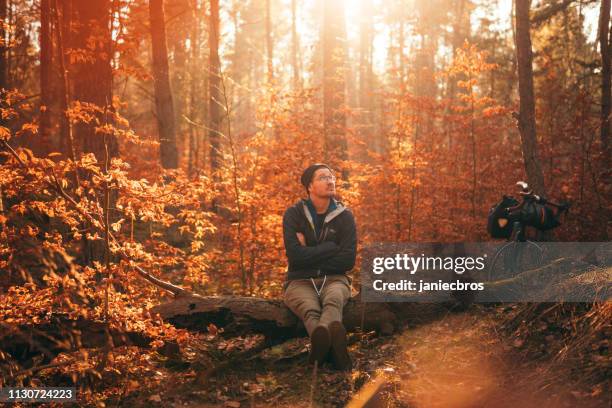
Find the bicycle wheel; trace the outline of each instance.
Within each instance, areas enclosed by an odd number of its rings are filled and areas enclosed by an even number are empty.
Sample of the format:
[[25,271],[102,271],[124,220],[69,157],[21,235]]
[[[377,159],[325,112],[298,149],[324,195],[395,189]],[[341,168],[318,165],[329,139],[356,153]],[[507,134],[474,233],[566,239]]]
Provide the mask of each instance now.
[[492,281],[504,279],[510,276],[515,268],[514,261],[516,258],[516,242],[508,242],[497,250],[489,267],[488,274],[488,280]]
[[543,265],[543,247],[532,241],[520,242],[519,244],[521,248],[518,265],[518,273],[520,273],[531,270],[539,268]]
[[524,242],[508,242],[499,249],[494,256],[489,269],[488,277],[488,281],[505,279],[513,277],[521,273],[541,266],[543,262],[543,251],[541,247],[532,241]]

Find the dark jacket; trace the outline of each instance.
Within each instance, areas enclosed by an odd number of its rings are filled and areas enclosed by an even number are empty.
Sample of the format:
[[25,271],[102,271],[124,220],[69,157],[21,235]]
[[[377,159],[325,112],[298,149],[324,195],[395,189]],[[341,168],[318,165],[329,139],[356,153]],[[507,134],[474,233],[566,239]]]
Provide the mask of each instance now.
[[[288,260],[288,268],[287,281],[298,279],[313,278],[326,275],[344,274],[352,269],[355,263],[357,242],[355,222],[352,212],[341,203],[333,199],[330,205],[331,210],[326,216],[319,237],[315,237],[315,227],[313,218],[307,206],[307,200],[301,199],[294,205],[286,210],[283,219],[283,232],[285,249]],[[306,246],[301,245],[297,237],[296,232],[300,232],[305,236]]]

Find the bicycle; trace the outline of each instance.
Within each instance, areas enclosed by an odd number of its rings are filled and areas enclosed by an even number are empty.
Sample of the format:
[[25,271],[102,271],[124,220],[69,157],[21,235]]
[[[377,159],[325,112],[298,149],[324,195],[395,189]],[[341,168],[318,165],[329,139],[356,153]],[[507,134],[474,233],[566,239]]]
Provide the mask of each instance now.
[[521,272],[537,268],[544,262],[544,248],[536,242],[526,239],[526,227],[530,226],[539,231],[545,231],[553,229],[560,225],[559,217],[569,211],[570,203],[554,203],[534,193],[525,181],[520,181],[515,184],[521,188],[519,194],[522,198],[521,202],[510,196],[505,196],[501,202],[491,208],[489,214],[488,229],[490,234],[495,238],[507,238],[508,242],[496,251],[488,271],[488,280],[512,277]]

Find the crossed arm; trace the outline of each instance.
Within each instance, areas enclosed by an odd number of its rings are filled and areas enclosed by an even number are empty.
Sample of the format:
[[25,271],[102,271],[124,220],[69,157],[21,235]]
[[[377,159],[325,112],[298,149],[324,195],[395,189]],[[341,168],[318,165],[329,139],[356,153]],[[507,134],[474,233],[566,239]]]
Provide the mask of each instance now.
[[321,263],[321,269],[326,270],[333,270],[350,271],[355,265],[357,241],[355,221],[352,212],[347,212],[350,218],[339,233],[339,251]]
[[339,247],[335,242],[327,241],[315,246],[306,246],[304,235],[297,230],[298,220],[299,214],[297,214],[295,209],[291,208],[285,212],[283,219],[283,234],[286,253],[289,261],[297,267],[308,267],[320,262],[329,258],[339,251]]
[[338,245],[332,241],[326,241],[314,246],[307,246],[303,233],[299,232],[296,227],[298,225],[295,210],[290,209],[285,214],[283,218],[283,229],[286,253],[290,261],[298,267],[314,267],[326,270],[340,270],[347,271],[353,268],[355,263],[356,251],[356,229],[353,215],[349,211],[350,220],[344,227],[342,231],[338,231],[340,238]]

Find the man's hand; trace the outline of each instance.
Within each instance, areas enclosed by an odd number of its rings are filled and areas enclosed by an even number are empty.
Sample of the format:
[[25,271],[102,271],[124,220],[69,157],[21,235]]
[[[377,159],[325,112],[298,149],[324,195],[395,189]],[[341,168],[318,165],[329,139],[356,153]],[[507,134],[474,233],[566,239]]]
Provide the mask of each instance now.
[[297,232],[296,234],[297,238],[301,245],[302,246],[306,246],[305,236],[300,232]]

